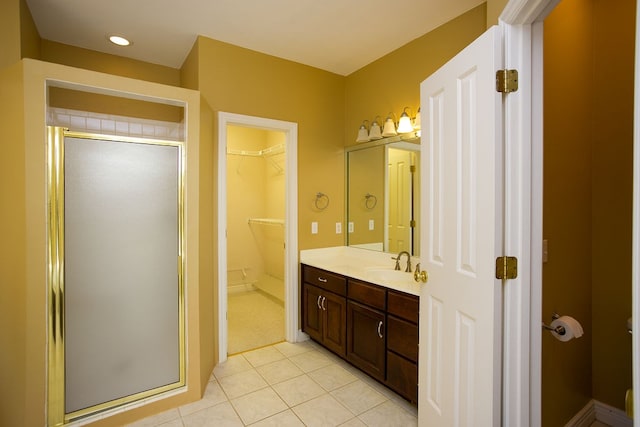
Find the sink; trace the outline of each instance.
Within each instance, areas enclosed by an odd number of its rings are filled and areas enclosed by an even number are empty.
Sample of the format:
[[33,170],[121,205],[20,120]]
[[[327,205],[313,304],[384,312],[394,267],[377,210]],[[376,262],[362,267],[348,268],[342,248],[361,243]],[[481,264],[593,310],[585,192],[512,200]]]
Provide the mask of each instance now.
[[409,283],[413,283],[413,273],[405,272],[402,270],[395,270],[392,268],[366,268],[365,271],[365,275],[367,279],[373,282],[392,283],[400,283],[404,284]]

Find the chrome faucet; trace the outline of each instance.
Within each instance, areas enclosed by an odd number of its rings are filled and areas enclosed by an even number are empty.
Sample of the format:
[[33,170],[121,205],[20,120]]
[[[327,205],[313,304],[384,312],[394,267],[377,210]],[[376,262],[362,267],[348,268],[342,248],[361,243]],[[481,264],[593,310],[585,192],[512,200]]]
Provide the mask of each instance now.
[[411,266],[411,258],[410,254],[406,251],[401,251],[395,258],[391,258],[396,261],[394,270],[401,270],[400,265],[400,260],[402,255],[406,254],[407,256],[407,263],[406,267],[405,272],[410,272],[412,271]]

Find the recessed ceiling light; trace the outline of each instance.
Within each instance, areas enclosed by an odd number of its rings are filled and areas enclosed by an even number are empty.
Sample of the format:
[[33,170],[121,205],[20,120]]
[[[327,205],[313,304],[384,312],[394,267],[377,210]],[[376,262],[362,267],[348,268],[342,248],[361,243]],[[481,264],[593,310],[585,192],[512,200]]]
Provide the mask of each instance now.
[[122,36],[118,35],[108,35],[108,39],[113,43],[120,46],[128,46],[132,44],[129,40]]

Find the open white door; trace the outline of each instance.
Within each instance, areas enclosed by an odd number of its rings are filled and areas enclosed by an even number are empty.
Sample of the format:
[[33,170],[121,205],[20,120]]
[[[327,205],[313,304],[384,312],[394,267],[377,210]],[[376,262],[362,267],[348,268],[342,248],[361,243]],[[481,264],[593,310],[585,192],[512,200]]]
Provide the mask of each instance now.
[[495,90],[495,72],[502,67],[503,58],[501,29],[494,26],[421,84],[422,123],[428,123],[423,134],[421,155],[423,204],[426,208],[421,211],[423,252],[421,259],[430,276],[428,282],[422,287],[420,305],[419,403],[419,426],[499,426],[501,418],[501,282],[495,278],[496,257],[502,255],[503,239],[503,174],[502,95]]

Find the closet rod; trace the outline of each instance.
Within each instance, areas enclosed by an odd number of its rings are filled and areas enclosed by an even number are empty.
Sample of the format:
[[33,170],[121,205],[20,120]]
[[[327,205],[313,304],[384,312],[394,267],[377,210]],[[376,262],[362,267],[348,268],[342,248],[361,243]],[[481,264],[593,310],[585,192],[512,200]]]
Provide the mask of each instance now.
[[284,220],[282,219],[260,218],[249,218],[248,221],[249,224],[255,223],[255,224],[276,225],[284,225]]

